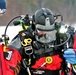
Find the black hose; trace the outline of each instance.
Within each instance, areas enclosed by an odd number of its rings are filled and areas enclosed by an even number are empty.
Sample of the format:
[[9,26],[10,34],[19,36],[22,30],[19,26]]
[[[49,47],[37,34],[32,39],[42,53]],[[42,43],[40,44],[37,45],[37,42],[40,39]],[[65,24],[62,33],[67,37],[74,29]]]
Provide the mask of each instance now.
[[7,29],[10,24],[13,20],[17,18],[21,18],[21,16],[17,16],[13,18],[6,26],[4,34],[5,38],[4,36],[5,45],[7,46],[6,39],[6,35]]
[[69,33],[67,40],[60,44],[56,45],[53,46],[56,47],[61,46],[68,42],[69,38],[70,40],[71,35]]

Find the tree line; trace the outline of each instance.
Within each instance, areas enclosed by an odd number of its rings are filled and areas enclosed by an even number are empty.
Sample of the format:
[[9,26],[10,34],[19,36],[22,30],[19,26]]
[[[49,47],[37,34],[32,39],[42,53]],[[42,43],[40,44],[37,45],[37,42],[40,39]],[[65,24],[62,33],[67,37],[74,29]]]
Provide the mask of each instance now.
[[63,15],[64,21],[65,23],[69,23],[72,24],[76,22],[76,0],[7,0],[7,9],[6,13],[2,16],[0,18],[0,25],[6,25],[10,20],[16,16],[21,15],[26,15],[27,13],[31,15],[33,15],[37,9],[42,8],[42,7],[49,8],[51,10],[53,10],[51,11],[55,14],[59,14]]

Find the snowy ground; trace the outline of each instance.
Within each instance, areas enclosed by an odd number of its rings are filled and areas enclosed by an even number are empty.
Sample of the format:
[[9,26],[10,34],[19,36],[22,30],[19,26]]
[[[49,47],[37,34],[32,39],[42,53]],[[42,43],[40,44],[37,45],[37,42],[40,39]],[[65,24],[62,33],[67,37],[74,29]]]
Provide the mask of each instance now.
[[[19,26],[9,26],[7,30],[6,35],[8,35],[10,39],[10,42],[12,38],[20,31],[21,27]],[[4,34],[6,26],[0,26],[0,37]]]
[[76,24],[72,24],[72,27],[74,27],[76,31]]

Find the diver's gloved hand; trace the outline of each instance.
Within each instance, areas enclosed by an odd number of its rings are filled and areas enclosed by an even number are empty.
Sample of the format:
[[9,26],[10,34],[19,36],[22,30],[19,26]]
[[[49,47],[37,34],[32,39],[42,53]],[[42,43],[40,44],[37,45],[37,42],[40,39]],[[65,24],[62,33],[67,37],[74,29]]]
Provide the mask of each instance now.
[[74,50],[75,49],[69,48],[65,50],[63,55],[66,60],[66,62],[68,62],[72,64],[76,64],[76,54]]

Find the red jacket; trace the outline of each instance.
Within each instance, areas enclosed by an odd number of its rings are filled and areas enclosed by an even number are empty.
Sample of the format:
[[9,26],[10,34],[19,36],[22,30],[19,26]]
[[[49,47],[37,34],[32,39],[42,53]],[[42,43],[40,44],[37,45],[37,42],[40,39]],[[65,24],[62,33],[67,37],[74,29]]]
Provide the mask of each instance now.
[[16,68],[18,62],[21,61],[21,57],[20,53],[16,50],[11,48],[6,48],[6,52],[11,51],[12,51],[11,59],[10,60],[4,59],[3,50],[4,50],[4,46],[0,45],[0,63],[1,61],[0,66],[0,75],[15,75],[14,69]]

